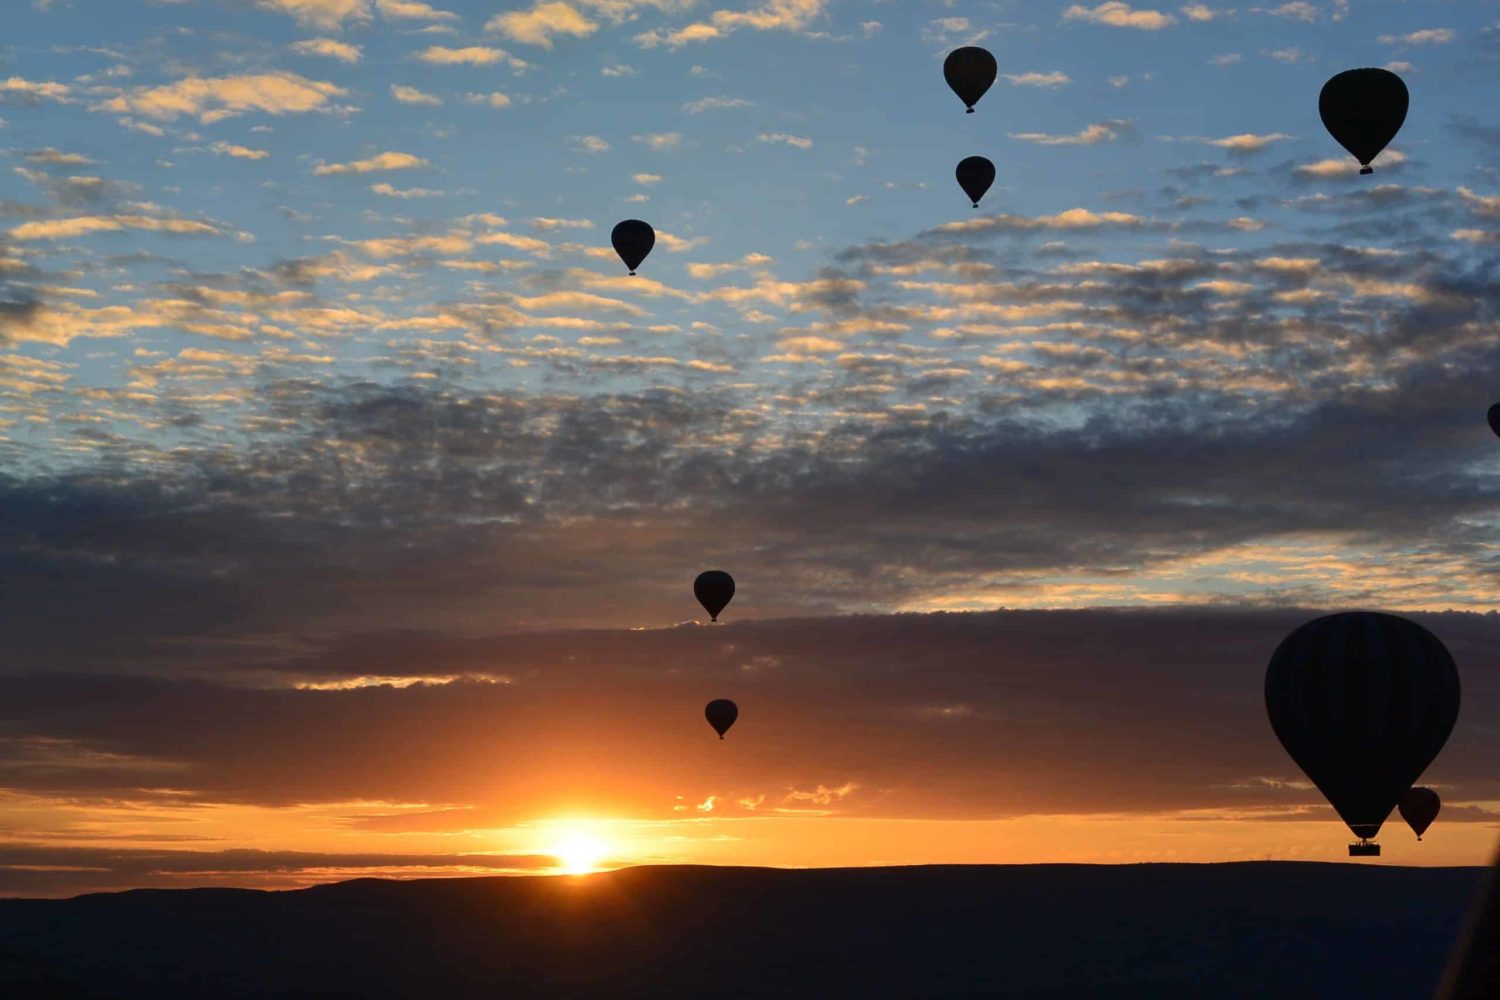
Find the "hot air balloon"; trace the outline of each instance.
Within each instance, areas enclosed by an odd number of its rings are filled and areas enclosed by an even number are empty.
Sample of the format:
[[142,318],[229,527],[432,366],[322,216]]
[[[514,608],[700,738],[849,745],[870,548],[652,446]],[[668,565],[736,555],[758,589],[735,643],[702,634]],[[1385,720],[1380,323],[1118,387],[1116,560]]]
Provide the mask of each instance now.
[[694,594],[699,602],[710,614],[713,621],[717,621],[717,616],[732,599],[735,592],[735,582],[728,572],[710,570],[699,574],[693,585]]
[[1416,835],[1419,841],[1439,813],[1441,804],[1440,798],[1436,792],[1427,787],[1413,787],[1407,791],[1401,800],[1398,807],[1400,815],[1408,824]]
[[655,244],[655,233],[650,225],[640,220],[631,219],[620,222],[612,229],[611,240],[613,247],[627,267],[631,275],[635,275],[638,267],[650,253]]
[[974,106],[995,81],[998,67],[994,56],[984,48],[973,46],[966,46],[955,49],[945,59],[943,70],[946,83],[964,103],[968,113],[974,113]]
[[1404,122],[1409,107],[1409,93],[1403,81],[1388,69],[1364,68],[1345,71],[1334,76],[1323,86],[1319,99],[1319,113],[1326,128],[1335,139],[1360,162],[1362,175],[1373,173],[1371,162],[1393,139]]
[[1487,420],[1490,427],[1497,436],[1500,436],[1500,403],[1496,403],[1489,408],[1487,415]]
[[993,183],[996,173],[993,163],[987,158],[980,156],[970,156],[959,162],[955,172],[958,183],[977,209],[980,200]]
[[1461,686],[1454,661],[1442,643],[1426,629],[1406,619],[1383,613],[1351,612],[1319,617],[1298,627],[1281,642],[1270,659],[1265,678],[1265,700],[1272,729],[1287,751],[1360,840],[1349,847],[1351,856],[1378,856],[1380,846],[1371,842],[1390,813],[1442,748],[1457,720]]
[[708,703],[705,709],[705,716],[710,725],[718,734],[720,739],[724,740],[724,735],[735,722],[738,715],[738,710],[735,702],[725,699],[716,699]]

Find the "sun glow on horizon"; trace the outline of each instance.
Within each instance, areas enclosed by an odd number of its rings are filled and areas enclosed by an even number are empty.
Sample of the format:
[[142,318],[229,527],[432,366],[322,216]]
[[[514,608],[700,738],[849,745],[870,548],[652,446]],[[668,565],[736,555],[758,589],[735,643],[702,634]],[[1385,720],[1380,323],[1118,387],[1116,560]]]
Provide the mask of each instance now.
[[557,870],[564,874],[587,874],[599,870],[600,864],[610,853],[611,847],[593,830],[585,827],[569,826],[559,831],[559,836],[546,851],[557,859]]

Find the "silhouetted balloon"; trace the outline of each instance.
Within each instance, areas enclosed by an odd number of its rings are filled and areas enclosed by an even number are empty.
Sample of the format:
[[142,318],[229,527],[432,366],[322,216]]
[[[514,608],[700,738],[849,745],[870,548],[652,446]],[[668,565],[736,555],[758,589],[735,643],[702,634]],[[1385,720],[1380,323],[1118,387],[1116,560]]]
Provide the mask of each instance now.
[[650,253],[655,244],[655,233],[650,225],[640,220],[631,219],[620,222],[612,229],[611,239],[613,247],[627,267],[631,275],[636,275],[636,269]]
[[736,704],[732,701],[725,699],[716,699],[708,703],[705,709],[705,715],[706,719],[722,740],[725,734],[737,719],[738,711]]
[[[1351,611],[1317,618],[1293,630],[1274,651],[1265,676],[1265,700],[1272,728],[1287,751],[1361,841],[1374,837],[1392,810],[1442,748],[1456,721],[1460,700],[1459,676],[1451,655],[1434,635],[1416,623],[1394,615]],[[1377,845],[1351,845],[1351,853],[1378,854]]]
[[1489,408],[1487,415],[1487,420],[1490,427],[1497,436],[1500,436],[1500,403],[1496,403]]
[[1320,94],[1319,113],[1325,126],[1335,139],[1361,163],[1361,174],[1372,174],[1371,162],[1393,139],[1404,122],[1409,107],[1409,93],[1403,81],[1395,74],[1385,69],[1365,68],[1341,72],[1326,82]]
[[1407,791],[1400,801],[1398,808],[1400,814],[1417,836],[1419,841],[1439,813],[1441,804],[1440,798],[1436,792],[1427,787],[1413,787]]
[[956,49],[946,57],[943,69],[945,81],[966,106],[968,114],[974,112],[974,106],[995,81],[998,67],[994,56],[984,48],[973,46],[964,46]]
[[694,595],[700,603],[710,614],[713,621],[717,621],[717,616],[732,599],[735,592],[735,582],[728,572],[710,570],[699,574],[693,585]]
[[989,159],[981,156],[971,156],[961,160],[956,169],[956,178],[960,186],[973,203],[973,207],[977,208],[979,201],[991,186],[996,176],[995,167]]

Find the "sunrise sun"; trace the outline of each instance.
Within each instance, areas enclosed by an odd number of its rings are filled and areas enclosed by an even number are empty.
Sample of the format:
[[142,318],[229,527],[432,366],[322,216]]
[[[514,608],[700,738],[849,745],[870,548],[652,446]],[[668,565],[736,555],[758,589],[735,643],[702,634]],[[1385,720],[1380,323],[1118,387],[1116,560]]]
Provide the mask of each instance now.
[[609,849],[599,837],[590,832],[574,828],[564,831],[548,850],[557,860],[557,868],[565,874],[583,874],[593,872],[605,858]]

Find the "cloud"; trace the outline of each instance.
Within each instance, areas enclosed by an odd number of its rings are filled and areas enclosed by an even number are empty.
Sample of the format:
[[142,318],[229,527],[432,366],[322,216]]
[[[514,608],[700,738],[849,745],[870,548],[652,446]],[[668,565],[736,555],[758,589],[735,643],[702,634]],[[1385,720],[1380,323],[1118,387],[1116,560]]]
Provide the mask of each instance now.
[[488,66],[504,61],[518,67],[525,65],[516,60],[503,50],[485,46],[472,46],[457,48],[434,45],[420,51],[414,55],[418,60],[435,65],[453,65]]
[[708,21],[693,23],[675,31],[665,33],[658,29],[638,34],[634,40],[645,49],[664,44],[673,48],[694,42],[701,42],[724,37],[743,28],[763,31],[776,30],[810,34],[813,23],[826,16],[827,0],[769,0],[758,6],[745,11],[715,10]]
[[1500,216],[1500,195],[1481,195],[1464,186],[1460,186],[1457,190],[1463,204],[1479,216]]
[[1314,22],[1318,19],[1319,13],[1318,8],[1305,0],[1294,0],[1274,8],[1260,11],[1273,16],[1288,19],[1298,20],[1310,23]]
[[1014,85],[1047,88],[1062,86],[1071,82],[1071,78],[1065,73],[1058,71],[1053,71],[1045,73],[1032,71],[1020,74],[1004,74],[1005,79]]
[[110,216],[82,216],[23,223],[9,230],[9,238],[20,241],[65,239],[105,232],[114,232],[130,229],[180,235],[220,235],[222,231],[214,224],[197,220],[166,218],[138,215],[114,215]]
[[459,15],[438,9],[418,0],[375,0],[376,7],[385,18],[392,20],[409,20],[444,21],[459,20]]
[[1383,44],[1392,45],[1440,45],[1450,43],[1457,39],[1457,32],[1452,29],[1444,28],[1436,28],[1413,31],[1404,35],[1381,35],[1378,40]]
[[801,149],[811,149],[814,144],[812,139],[785,133],[762,133],[757,136],[757,141],[763,143],[788,145]]
[[734,98],[722,96],[708,96],[683,103],[683,110],[689,114],[698,114],[710,111],[750,107],[754,107],[754,102],[741,98]]
[[215,154],[250,160],[261,160],[269,157],[270,153],[265,150],[249,148],[221,141],[216,141],[208,148]]
[[503,93],[498,91],[487,93],[469,93],[464,97],[467,102],[473,104],[485,104],[492,108],[500,108],[509,107],[512,103],[511,97]]
[[1063,21],[1079,21],[1145,30],[1159,30],[1174,24],[1176,19],[1172,15],[1152,10],[1136,10],[1126,3],[1113,0],[1091,8],[1076,4],[1064,9]]
[[0,96],[14,100],[34,101],[47,100],[63,103],[70,101],[70,88],[65,84],[49,81],[32,81],[16,76],[0,79]]
[[371,18],[370,0],[255,0],[256,6],[262,9],[291,15],[302,26],[326,30],[338,30],[346,24],[361,24],[369,22]]
[[410,86],[392,84],[390,90],[392,97],[400,103],[411,105],[440,106],[443,102],[439,97]]
[[145,888],[195,888],[211,885],[226,885],[238,888],[295,889],[337,878],[369,877],[406,878],[426,876],[535,873],[555,866],[555,860],[549,855],[366,853],[306,852],[251,849],[180,849],[12,844],[0,846],[0,871],[7,873],[1,891],[27,896],[115,891]]
[[665,132],[663,133],[649,133],[632,135],[632,141],[646,145],[653,150],[660,151],[676,148],[681,144],[682,138],[681,132]]
[[294,43],[290,47],[293,51],[303,55],[327,57],[351,64],[357,63],[362,55],[362,49],[358,46],[327,38],[305,39]]
[[83,154],[67,152],[51,147],[45,147],[40,149],[30,151],[23,155],[26,162],[34,165],[68,167],[97,165],[97,161]]
[[1193,3],[1183,6],[1180,10],[1190,21],[1200,22],[1212,21],[1218,16],[1219,12],[1201,3]]
[[1009,138],[1048,146],[1073,145],[1093,145],[1103,142],[1114,141],[1131,132],[1131,122],[1122,120],[1112,120],[1088,125],[1077,133],[1056,135],[1043,133],[1007,133]]
[[592,221],[585,219],[575,219],[540,217],[535,217],[528,221],[534,228],[545,231],[552,231],[570,229],[591,229],[594,225]]
[[370,185],[371,192],[381,196],[397,198],[406,200],[441,196],[443,192],[434,189],[418,188],[399,189],[386,182],[380,182]]
[[539,46],[548,49],[552,48],[554,36],[586,37],[597,30],[598,24],[581,14],[574,6],[561,0],[549,0],[536,3],[527,11],[511,11],[494,16],[485,24],[485,30],[498,33],[517,42]]
[[195,117],[205,125],[250,112],[280,115],[328,110],[330,99],[347,95],[346,89],[327,82],[311,80],[290,71],[263,74],[219,77],[190,77],[165,86],[135,88],[95,105],[95,109],[121,114],[135,114],[159,120],[171,121],[184,116]]
[[1272,60],[1290,65],[1294,65],[1312,61],[1311,57],[1307,56],[1298,46],[1275,50],[1262,50],[1261,55]]
[[611,144],[599,136],[591,135],[573,135],[567,137],[567,141],[571,148],[591,155],[606,152],[611,148]]
[[[1361,168],[1359,163],[1351,156],[1346,157],[1330,158],[1295,167],[1293,172],[1296,176],[1306,179],[1323,179],[1358,175]],[[1388,148],[1378,155],[1371,166],[1390,168],[1406,162],[1406,156],[1399,151]]]
[[1198,141],[1226,150],[1233,155],[1246,156],[1261,152],[1273,144],[1293,138],[1290,134],[1278,133],[1265,134],[1243,133],[1215,139],[1193,137],[1188,141]]
[[365,159],[344,163],[325,164],[320,162],[314,169],[314,175],[332,175],[413,169],[425,167],[429,165],[427,160],[409,153],[390,151],[386,151]]

